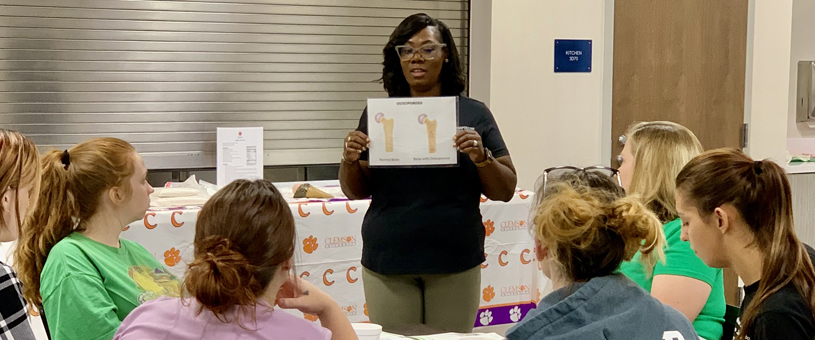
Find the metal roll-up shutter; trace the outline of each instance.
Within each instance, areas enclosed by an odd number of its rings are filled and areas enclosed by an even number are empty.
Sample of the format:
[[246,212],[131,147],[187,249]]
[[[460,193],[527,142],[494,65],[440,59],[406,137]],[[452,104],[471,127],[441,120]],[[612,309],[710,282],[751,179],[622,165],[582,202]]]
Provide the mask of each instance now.
[[391,32],[402,19],[420,11],[442,20],[451,28],[465,64],[468,56],[468,1],[346,0],[192,0],[188,1],[108,0],[0,0],[0,126],[24,132],[44,149],[69,147],[90,137],[111,136],[124,139],[135,145],[151,169],[215,167],[215,127],[240,126],[263,126],[265,130],[265,165],[298,165],[338,163],[344,135],[355,127],[367,97],[386,97],[380,83],[382,50]]

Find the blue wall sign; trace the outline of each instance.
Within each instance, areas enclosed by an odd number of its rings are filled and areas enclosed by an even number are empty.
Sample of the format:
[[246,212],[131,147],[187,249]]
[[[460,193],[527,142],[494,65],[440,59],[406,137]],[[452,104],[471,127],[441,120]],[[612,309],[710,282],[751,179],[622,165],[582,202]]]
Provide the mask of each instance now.
[[591,72],[592,50],[592,40],[555,40],[555,72]]

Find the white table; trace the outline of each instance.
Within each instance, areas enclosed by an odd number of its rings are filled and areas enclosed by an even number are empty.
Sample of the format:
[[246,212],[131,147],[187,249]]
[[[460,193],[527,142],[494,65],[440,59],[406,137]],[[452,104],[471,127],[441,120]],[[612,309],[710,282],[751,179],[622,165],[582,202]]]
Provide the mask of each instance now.
[[[311,202],[289,203],[295,219],[298,249],[295,254],[295,268],[298,274],[329,293],[341,305],[352,322],[364,322],[368,320],[361,276],[360,260],[362,248],[361,227],[363,218],[370,204],[369,200]],[[528,230],[527,220],[533,197],[533,192],[518,190],[510,203],[496,202],[482,198],[481,210],[487,234],[485,245],[487,259],[482,266],[482,284],[481,305],[475,326],[484,326],[518,322],[538,302],[547,280],[540,275],[534,253],[534,244]],[[188,207],[183,209],[147,211],[144,219],[128,226],[122,237],[140,243],[175,274],[182,278],[187,263],[192,259],[192,245],[197,217],[200,207]],[[279,185],[282,192],[290,187],[288,182]],[[330,181],[319,185],[334,185]]]

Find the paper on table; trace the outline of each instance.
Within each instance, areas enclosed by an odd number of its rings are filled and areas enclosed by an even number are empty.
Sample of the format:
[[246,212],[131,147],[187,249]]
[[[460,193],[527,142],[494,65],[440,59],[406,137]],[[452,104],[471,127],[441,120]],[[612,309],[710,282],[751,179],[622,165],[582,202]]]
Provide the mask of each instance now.
[[185,207],[183,206],[196,206],[205,204],[211,195],[207,190],[198,183],[194,174],[185,181],[181,183],[167,183],[164,188],[155,188],[155,190],[150,196],[151,201],[150,206],[154,208]]

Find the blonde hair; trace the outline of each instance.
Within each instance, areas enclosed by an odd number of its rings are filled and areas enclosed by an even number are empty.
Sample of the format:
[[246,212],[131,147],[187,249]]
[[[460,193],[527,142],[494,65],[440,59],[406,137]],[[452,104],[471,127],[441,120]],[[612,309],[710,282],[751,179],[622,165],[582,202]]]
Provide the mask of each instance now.
[[642,253],[641,261],[648,270],[648,276],[656,263],[664,258],[665,239],[662,230],[662,225],[655,215],[634,197],[623,197],[622,190],[609,190],[608,188],[618,187],[608,176],[586,172],[565,175],[559,181],[547,186],[545,196],[535,208],[533,226],[536,239],[548,248],[561,272],[575,282],[587,281],[592,278],[613,274],[623,261],[631,261],[638,251]]
[[[16,131],[4,129],[0,129],[0,196],[7,190],[16,190],[31,185],[29,193],[30,201],[29,206],[36,205],[36,200],[39,192],[40,184],[40,166],[39,153],[34,143],[24,135]],[[16,197],[18,204],[15,204],[15,216],[17,223],[17,228],[21,230],[26,216],[20,216],[19,205],[19,191]],[[0,228],[8,228],[9,224],[0,214]]]
[[41,191],[29,223],[20,236],[20,242],[15,252],[19,278],[24,284],[23,293],[27,301],[35,306],[42,306],[42,299],[40,292],[40,276],[50,251],[57,243],[75,231],[84,230],[84,223],[96,213],[101,195],[107,190],[114,187],[120,187],[127,196],[132,189],[127,180],[135,171],[136,152],[132,145],[122,140],[114,138],[98,138],[81,143],[66,151],[51,150],[42,157],[42,185],[49,189]]
[[630,147],[633,158],[633,169],[628,193],[639,196],[644,204],[655,213],[661,222],[665,223],[678,218],[675,201],[675,179],[684,166],[692,159],[703,152],[702,146],[692,131],[681,125],[666,121],[636,123],[626,131],[627,143]]

